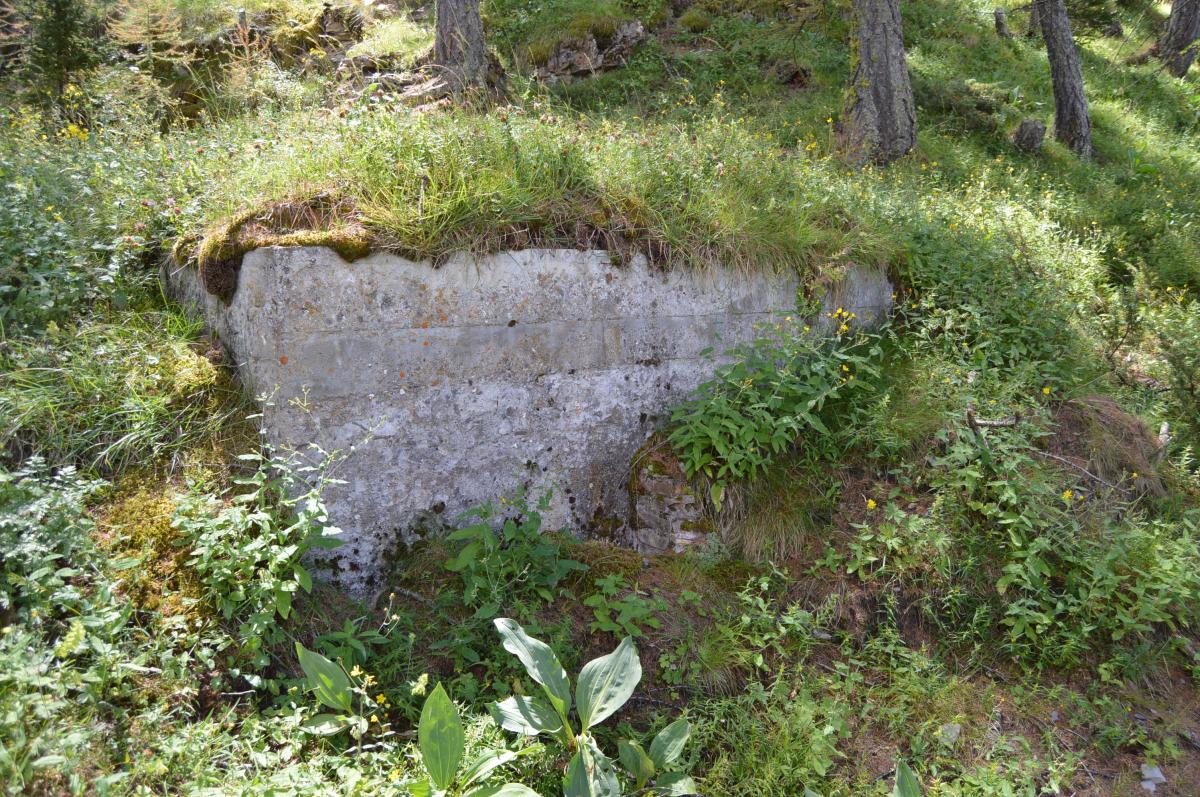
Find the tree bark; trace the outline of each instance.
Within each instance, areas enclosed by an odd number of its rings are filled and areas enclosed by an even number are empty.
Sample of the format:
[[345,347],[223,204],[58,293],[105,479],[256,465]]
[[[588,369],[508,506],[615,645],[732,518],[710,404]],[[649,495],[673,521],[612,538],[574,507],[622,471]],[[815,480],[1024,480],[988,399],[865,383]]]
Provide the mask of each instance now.
[[1073,40],[1064,0],[1033,0],[1039,13],[1051,71],[1055,104],[1055,116],[1054,137],[1083,158],[1092,157],[1091,124],[1077,49]]
[[998,8],[994,9],[994,17],[996,33],[1002,38],[1011,39],[1012,35],[1009,29],[1007,22],[1006,10],[1003,8]]
[[1031,0],[1030,7],[1030,11],[1029,24],[1025,34],[1027,38],[1031,38],[1041,35],[1041,18],[1038,0]]
[[1197,39],[1200,39],[1200,0],[1174,0],[1165,31],[1155,44],[1154,50],[1156,55],[1164,61],[1167,70],[1175,77],[1181,78],[1186,75],[1196,55],[1197,49]]
[[436,0],[436,23],[433,59],[435,64],[445,70],[444,77],[454,91],[475,87],[485,87],[488,69],[488,60],[481,17],[479,0]]
[[907,154],[916,144],[916,126],[915,105],[903,42],[899,0],[854,0],[855,20],[854,46],[855,67],[851,85],[849,105],[841,132],[845,149],[850,159],[860,165],[869,162],[885,164]]

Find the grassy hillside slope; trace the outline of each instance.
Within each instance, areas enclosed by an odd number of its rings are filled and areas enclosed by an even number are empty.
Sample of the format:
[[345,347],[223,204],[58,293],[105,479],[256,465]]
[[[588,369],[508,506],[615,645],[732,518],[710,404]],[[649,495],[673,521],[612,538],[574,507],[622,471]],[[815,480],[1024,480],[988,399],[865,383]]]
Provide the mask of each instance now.
[[[539,687],[501,646],[492,619],[512,616],[556,651],[569,674],[633,636],[644,674],[631,702],[595,731],[607,754],[686,715],[693,731],[678,763],[705,795],[887,795],[909,765],[925,795],[1140,795],[1161,774],[1156,794],[1195,795],[1200,778],[1200,423],[1200,74],[1173,80],[1153,61],[1129,65],[1161,29],[1166,8],[1138,1],[1072,3],[1098,157],[1085,163],[1050,139],[1038,155],[1019,153],[1008,138],[1023,118],[1053,119],[1048,66],[1038,38],[997,38],[990,4],[961,0],[904,3],[905,38],[918,106],[918,150],[887,168],[850,169],[835,147],[850,69],[849,4],[838,0],[668,3],[657,0],[498,0],[483,3],[489,41],[508,72],[504,95],[460,104],[405,100],[406,77],[431,39],[430,9],[410,4],[251,3],[242,32],[228,7],[202,0],[90,3],[63,83],[27,48],[6,62],[0,122],[0,786],[15,794],[420,794],[427,767],[415,727],[436,682],[463,707],[466,749],[520,753],[495,774],[556,795],[570,754],[547,735],[538,744],[497,728],[488,705]],[[535,500],[498,495],[495,513],[429,529],[368,606],[314,584],[302,558],[328,531],[318,491],[337,475],[335,454],[267,451],[219,347],[160,295],[156,269],[169,252],[226,282],[246,248],[276,243],[329,244],[350,256],[381,247],[416,258],[542,245],[604,247],[619,261],[638,252],[668,268],[796,269],[806,278],[796,320],[847,261],[884,264],[897,282],[897,312],[883,331],[867,334],[838,312],[831,340],[813,340],[800,320],[782,321],[675,412],[652,454],[667,472],[686,472],[707,504],[709,542],[698,551],[650,558],[541,528]],[[312,734],[321,691],[302,676],[296,642],[328,656],[351,687],[347,728]],[[623,25],[638,22],[648,34],[615,68],[546,81],[555,53],[591,36],[602,51]],[[132,38],[113,23],[137,12],[157,20]],[[1028,11],[1011,2],[1010,27],[1023,31]],[[635,762],[624,756],[620,776],[631,795]]]

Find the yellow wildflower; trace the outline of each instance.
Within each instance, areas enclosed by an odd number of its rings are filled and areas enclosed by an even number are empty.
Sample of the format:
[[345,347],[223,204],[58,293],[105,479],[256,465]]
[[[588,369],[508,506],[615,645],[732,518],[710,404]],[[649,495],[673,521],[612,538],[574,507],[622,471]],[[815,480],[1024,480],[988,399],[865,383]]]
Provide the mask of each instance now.
[[872,510],[876,509],[877,505],[876,501],[873,499],[867,499],[866,505],[868,510]]

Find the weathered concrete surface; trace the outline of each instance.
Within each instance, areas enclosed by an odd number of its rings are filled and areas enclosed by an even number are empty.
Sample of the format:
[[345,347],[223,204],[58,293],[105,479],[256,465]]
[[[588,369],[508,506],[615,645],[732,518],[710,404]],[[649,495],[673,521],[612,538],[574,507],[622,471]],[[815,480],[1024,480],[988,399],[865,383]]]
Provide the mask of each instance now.
[[[629,459],[673,405],[712,374],[712,363],[699,353],[750,339],[755,325],[796,307],[797,277],[654,270],[640,257],[627,267],[614,266],[605,251],[527,250],[474,259],[463,255],[436,268],[381,253],[349,264],[324,248],[266,248],[245,255],[238,288],[228,306],[203,291],[192,269],[171,268],[167,280],[172,293],[204,316],[236,361],[250,391],[273,396],[263,411],[267,438],[277,445],[351,451],[336,475],[347,482],[326,492],[332,520],[344,530],[345,545],[337,550],[340,583],[354,592],[367,592],[385,560],[423,512],[447,516],[526,487],[555,490],[545,525],[614,529],[628,516]],[[869,318],[890,306],[890,287],[881,275],[856,270],[829,289],[826,302]]]

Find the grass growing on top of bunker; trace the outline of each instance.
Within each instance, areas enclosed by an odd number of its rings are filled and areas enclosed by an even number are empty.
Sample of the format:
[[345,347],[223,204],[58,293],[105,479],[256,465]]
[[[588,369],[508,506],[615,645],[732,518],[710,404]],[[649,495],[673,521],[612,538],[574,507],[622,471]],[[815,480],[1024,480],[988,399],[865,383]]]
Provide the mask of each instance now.
[[[885,172],[849,175],[832,153],[847,63],[844,22],[836,9],[810,10],[800,23],[777,11],[722,15],[701,35],[669,22],[637,51],[626,68],[544,90],[513,74],[509,105],[493,111],[411,114],[378,95],[344,105],[335,115],[276,116],[280,131],[256,143],[250,163],[224,165],[221,190],[202,196],[202,220],[211,223],[323,190],[348,200],[378,245],[414,257],[437,257],[455,249],[492,249],[544,243],[638,250],[674,264],[804,264],[836,257],[897,259],[888,218],[870,219],[844,201],[849,192],[884,197],[899,189],[926,196],[973,189],[977,213],[1002,219],[1015,207],[1034,213],[1034,224],[1056,226],[1067,239],[1098,239],[1105,267],[1124,279],[1143,262],[1158,285],[1186,286],[1195,282],[1196,213],[1200,187],[1195,147],[1196,99],[1184,83],[1120,62],[1151,29],[1145,12],[1127,19],[1126,36],[1116,42],[1085,25],[1079,30],[1099,149],[1095,163],[1082,163],[1051,140],[1040,158],[1020,154],[1005,139],[1019,120],[1053,106],[1038,40],[1001,41],[989,30],[990,14],[931,5],[910,10],[905,19],[921,123],[918,153]],[[545,26],[568,30],[573,5],[522,10],[521,25],[495,28],[502,51]],[[808,70],[801,86],[795,82],[798,67]]]
[[[493,617],[514,617],[572,672],[632,635],[643,675],[627,705],[597,730],[599,750],[627,750],[618,767],[638,769],[636,751],[682,713],[692,733],[675,763],[708,795],[887,795],[905,765],[927,795],[1091,795],[1192,794],[1200,777],[1200,515],[1200,358],[1200,83],[1125,61],[1154,40],[1167,8],[1143,2],[1069,3],[1095,126],[1096,160],[1084,163],[1050,140],[1039,155],[1020,154],[1006,138],[1022,119],[1052,117],[1048,67],[1038,38],[998,39],[990,5],[964,0],[902,5],[920,131],[917,152],[885,169],[850,170],[834,150],[850,65],[848,3],[499,0],[484,4],[490,42],[508,68],[507,95],[495,105],[410,107],[395,100],[384,71],[410,68],[431,38],[429,7],[389,5],[256,1],[246,6],[253,37],[226,51],[216,44],[237,25],[234,11],[206,0],[127,0],[98,7],[76,41],[92,49],[63,83],[16,63],[0,113],[0,450],[0,787],[14,794],[411,793],[430,769],[414,736],[429,693],[440,683],[461,707],[465,757],[505,749],[496,778],[559,794],[569,753],[501,731],[489,707],[498,700],[543,694],[495,634]],[[704,545],[683,555],[646,556],[542,528],[535,504],[509,499],[487,523],[453,524],[416,544],[369,606],[322,587],[298,555],[328,523],[315,493],[297,505],[281,480],[322,478],[319,461],[264,462],[248,407],[219,348],[160,295],[156,271],[166,254],[197,263],[213,293],[229,295],[245,251],[273,244],[331,245],[348,260],[378,247],[436,263],[452,252],[551,246],[606,248],[619,263],[639,254],[664,267],[801,270],[815,294],[845,261],[885,265],[896,282],[898,311],[868,359],[838,362],[831,378],[858,382],[748,477],[730,479]],[[735,432],[689,437],[714,464],[729,458],[727,441],[789,420],[750,413],[793,375],[761,356],[747,384],[725,371],[688,407],[694,433],[733,409]],[[540,84],[528,76],[566,48],[606,47],[619,26],[637,21],[648,36],[614,68]],[[171,66],[104,35],[111,19],[174,16],[155,52],[190,54]],[[314,689],[296,660],[296,642],[332,663],[348,691]],[[1009,2],[1009,27],[1024,29],[1024,3]]]

